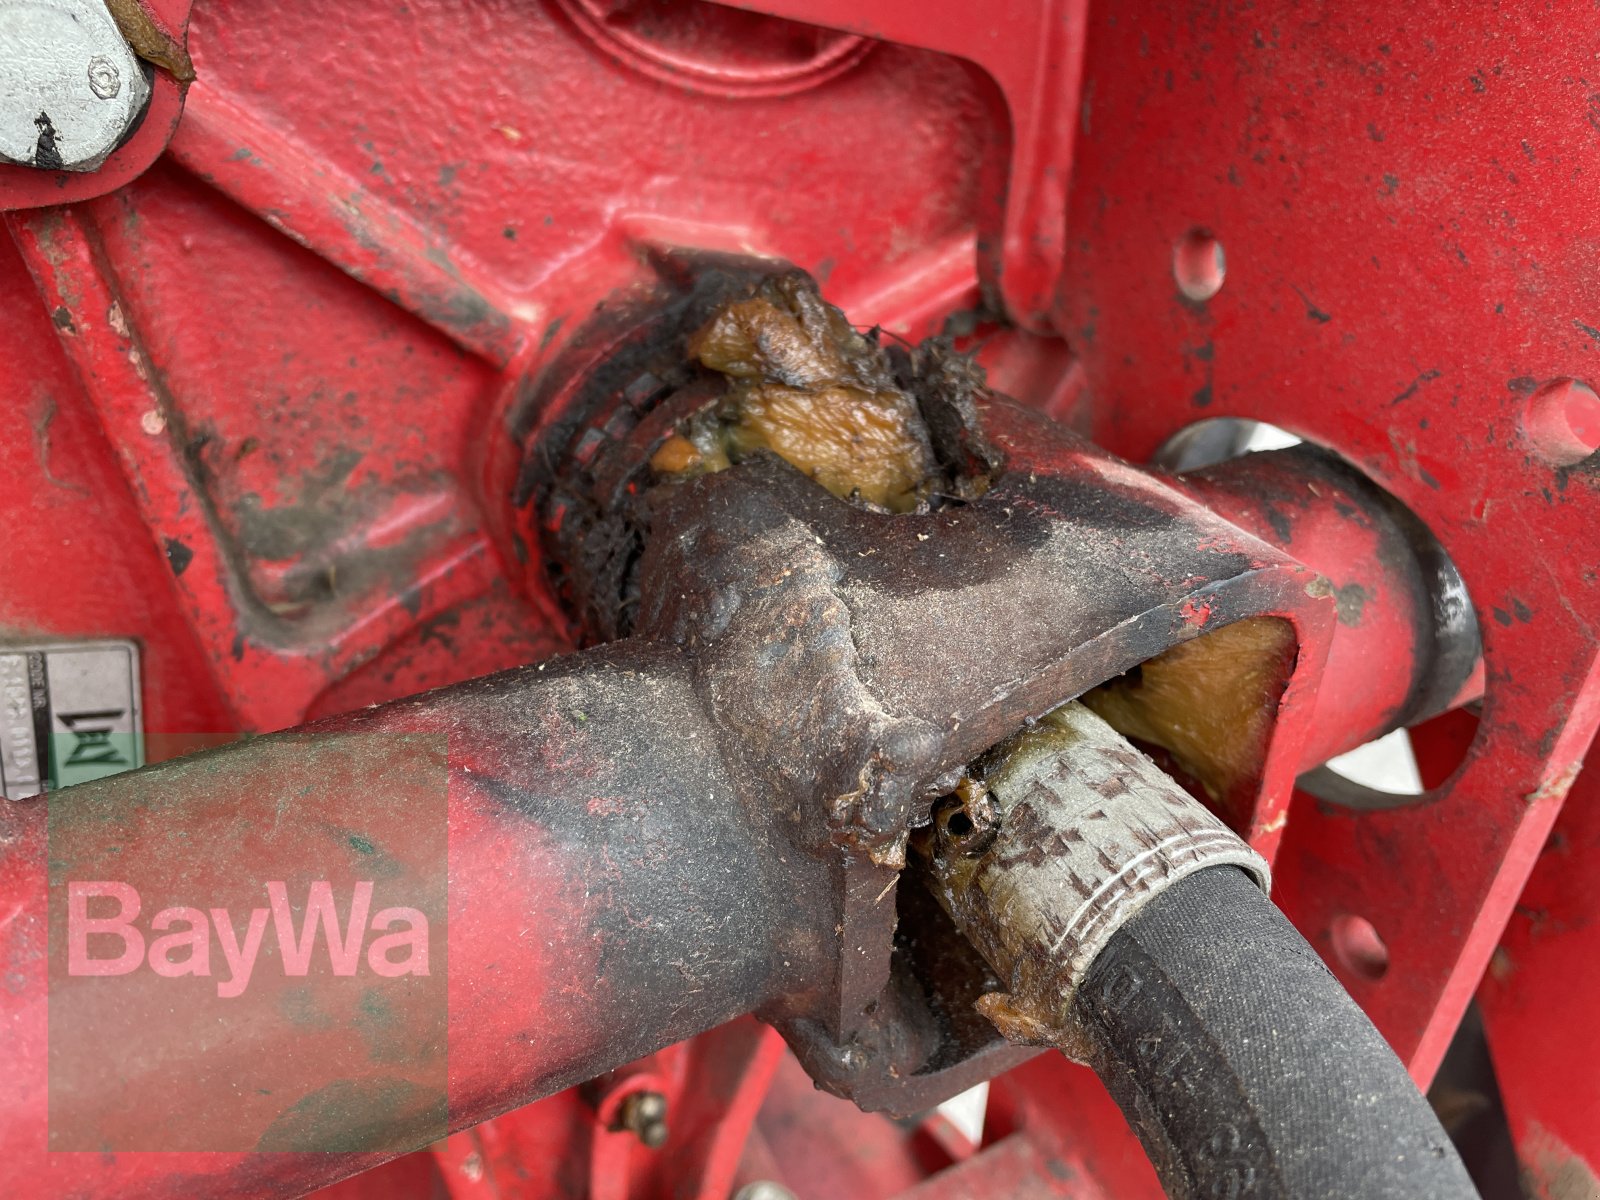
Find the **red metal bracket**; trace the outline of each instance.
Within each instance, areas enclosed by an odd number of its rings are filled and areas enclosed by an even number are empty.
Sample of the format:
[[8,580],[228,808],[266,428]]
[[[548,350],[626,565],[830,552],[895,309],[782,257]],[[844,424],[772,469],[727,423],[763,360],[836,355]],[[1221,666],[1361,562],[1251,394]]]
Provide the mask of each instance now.
[[[1594,140],[1589,100],[1576,96],[1591,13],[1483,11],[1470,19],[1374,6],[1314,23],[1284,4],[1229,11],[1199,5],[1097,13],[1090,28],[1072,201],[1069,250],[1056,319],[1083,355],[1100,440],[1135,460],[1148,459],[1169,435],[1207,416],[1254,417],[1336,450],[1386,486],[1434,531],[1462,573],[1483,625],[1488,684],[1477,738],[1456,774],[1410,806],[1382,812],[1339,811],[1302,795],[1291,814],[1279,868],[1280,902],[1317,944],[1423,1083],[1433,1075],[1600,720],[1594,613],[1600,610],[1594,464],[1550,461],[1526,430],[1529,405],[1542,382],[1593,372],[1600,296],[1582,232],[1600,195],[1600,180],[1574,169],[1573,154]],[[1215,237],[1226,251],[1226,282],[1209,302],[1186,298],[1174,279],[1175,253],[1193,235]],[[1331,925],[1343,914],[1368,919],[1388,946],[1391,968],[1377,979],[1332,956]]]
[[980,231],[980,274],[1014,322],[1034,332],[1054,332],[1052,310],[1067,241],[1067,201],[1075,135],[1087,6],[1084,0],[1006,0],[986,6],[978,20],[969,5],[956,0],[922,3],[912,0],[723,0],[739,7],[936,51],[972,62],[984,70],[1001,91],[1010,121],[1009,161],[998,196],[985,198],[989,228]]

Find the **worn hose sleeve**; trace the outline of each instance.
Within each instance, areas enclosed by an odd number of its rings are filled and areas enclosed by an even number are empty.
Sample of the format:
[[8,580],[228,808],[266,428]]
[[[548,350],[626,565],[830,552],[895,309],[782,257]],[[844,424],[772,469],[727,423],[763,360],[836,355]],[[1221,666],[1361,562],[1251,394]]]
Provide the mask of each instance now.
[[1169,1196],[1439,1200],[1477,1196],[1464,1167],[1429,1106],[1381,1036],[1286,918],[1241,871],[1218,866],[1188,876],[1154,899],[1121,928],[1093,963],[1074,1002],[1073,1017],[1086,1037],[1089,1059],[1145,1146]]

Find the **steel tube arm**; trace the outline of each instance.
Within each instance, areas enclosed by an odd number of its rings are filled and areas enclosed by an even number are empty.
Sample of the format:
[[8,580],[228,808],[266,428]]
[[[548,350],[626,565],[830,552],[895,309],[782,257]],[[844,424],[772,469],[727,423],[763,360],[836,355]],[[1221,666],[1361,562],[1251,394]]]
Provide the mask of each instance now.
[[1434,536],[1396,500],[1330,452],[1302,444],[1291,448],[1248,454],[1182,477],[1179,485],[1230,520],[1327,576],[1340,618],[1330,649],[1302,766],[1307,770],[1390,730],[1415,723],[1481,697],[1484,684],[1480,631],[1462,579]]
[[[0,1057],[10,1065],[0,1113],[0,1161],[21,1194],[214,1195],[306,1190],[585,1079],[773,1001],[807,966],[787,867],[740,807],[685,668],[675,654],[626,643],[162,765],[49,797],[0,807],[1,877]],[[46,938],[63,936],[63,885],[82,878],[131,884],[145,900],[140,925],[154,957],[153,910],[174,904],[228,911],[242,945],[252,907],[268,910],[260,955],[245,989],[224,999],[220,924],[210,934],[211,977],[164,977],[147,962],[117,977],[56,974]],[[342,926],[363,878],[374,887],[371,906],[412,906],[432,917],[430,974],[382,977],[363,959],[349,976],[329,971],[318,945],[306,975],[293,975],[264,885],[284,881],[293,907],[306,905],[310,881],[328,879]],[[115,1079],[95,1070],[95,1049],[113,1044],[131,1072]],[[51,920],[44,919],[48,856]]]

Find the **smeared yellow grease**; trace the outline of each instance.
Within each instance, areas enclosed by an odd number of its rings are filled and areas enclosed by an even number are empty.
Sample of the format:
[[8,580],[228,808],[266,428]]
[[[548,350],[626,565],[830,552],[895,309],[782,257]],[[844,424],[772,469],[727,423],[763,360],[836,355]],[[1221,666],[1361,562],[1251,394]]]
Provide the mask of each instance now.
[[707,465],[706,456],[687,438],[680,434],[675,434],[660,446],[650,460],[650,467],[659,474],[678,475],[693,473],[703,473]]
[[1136,679],[1123,676],[1085,694],[1081,701],[1123,734],[1169,750],[1184,769],[1200,783],[1226,820],[1242,816],[1230,810],[1240,788],[1252,783],[1262,766],[1279,698],[1293,667],[1296,639],[1291,624],[1276,617],[1244,619],[1173,647],[1142,664]]
[[721,469],[756,450],[771,451],[811,477],[834,495],[902,514],[917,508],[937,467],[915,400],[895,385],[878,347],[854,330],[838,309],[823,302],[803,276],[786,276],[765,282],[753,297],[727,304],[688,340],[689,357],[729,378],[729,389],[710,421],[700,420],[659,447],[651,466],[661,474],[698,474]]

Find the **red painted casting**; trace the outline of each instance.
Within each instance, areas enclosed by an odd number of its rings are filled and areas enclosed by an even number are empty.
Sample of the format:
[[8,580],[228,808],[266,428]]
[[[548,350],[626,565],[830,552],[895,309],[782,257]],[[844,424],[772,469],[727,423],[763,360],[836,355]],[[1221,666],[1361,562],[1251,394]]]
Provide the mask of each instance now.
[[[11,417],[0,440],[0,641],[129,637],[144,647],[144,713],[153,759],[235,732],[272,729],[563,651],[569,637],[550,596],[519,594],[506,500],[521,452],[505,426],[519,398],[601,302],[645,278],[643,257],[678,245],[782,256],[813,272],[853,319],[914,338],[987,299],[1018,327],[976,337],[995,384],[1139,462],[1197,419],[1260,419],[1335,450],[1391,491],[1437,535],[1462,573],[1481,619],[1486,666],[1481,715],[1417,731],[1427,795],[1407,807],[1357,813],[1281,793],[1277,897],[1425,1083],[1478,983],[1514,1133],[1540,1187],[1600,1169],[1600,1063],[1572,1037],[1596,1022],[1593,963],[1600,961],[1594,804],[1569,806],[1518,908],[1519,897],[1600,721],[1594,393],[1600,298],[1589,227],[1599,199],[1593,10],[1363,4],[1311,16],[1290,5],[1085,5],[1079,0],[1009,0],[984,6],[887,0],[739,0],[740,12],[697,3],[359,4],[200,2],[189,25],[198,78],[187,93],[160,71],[146,124],[97,174],[68,178],[0,168],[0,347]],[[786,1179],[801,1195],[1134,1196],[1155,1188],[1141,1153],[1092,1075],[1043,1058],[996,1082],[978,1152],[815,1095],[769,1034],[740,1024],[654,1057],[687,1149],[670,1160],[604,1128],[591,1098],[568,1091],[329,1190],[328,1195],[577,1196],[719,1196],[754,1178]],[[1356,927],[1381,938],[1388,969],[1342,949],[1334,931]],[[1373,677],[1401,671],[1404,648],[1373,647]],[[185,4],[149,6],[170,31],[183,30]]]

